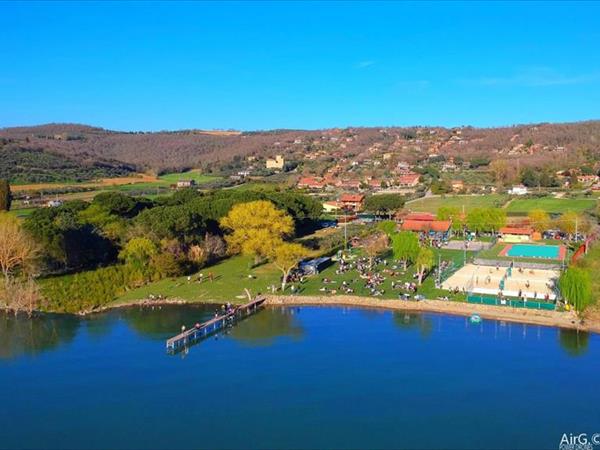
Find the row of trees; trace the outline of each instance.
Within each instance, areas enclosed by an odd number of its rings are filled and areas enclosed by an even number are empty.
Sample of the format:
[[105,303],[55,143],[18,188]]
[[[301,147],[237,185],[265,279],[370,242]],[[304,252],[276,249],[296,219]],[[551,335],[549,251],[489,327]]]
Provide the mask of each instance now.
[[[311,198],[293,192],[265,191],[220,191],[202,194],[192,190],[182,190],[168,198],[153,201],[113,192],[97,195],[92,202],[73,201],[56,208],[42,208],[35,211],[23,222],[23,232],[41,247],[38,269],[43,275],[78,274],[58,277],[47,277],[42,283],[43,294],[50,300],[50,308],[65,310],[96,307],[114,297],[113,293],[154,280],[188,273],[233,253],[253,251],[260,259],[270,259],[283,271],[285,282],[291,268],[305,252],[304,248],[288,241],[300,230],[320,218],[321,204]],[[249,235],[240,235],[243,223],[254,228]],[[93,285],[98,295],[90,295],[89,285]],[[94,297],[93,301],[85,302],[85,297]],[[250,209],[241,205],[252,204]]]
[[[451,206],[441,206],[436,213],[439,220],[452,220],[452,227],[455,232],[462,233],[465,229],[476,233],[485,232],[498,232],[500,228],[506,226],[507,218],[505,210],[498,208],[475,208],[470,210],[466,213],[462,212],[460,208]],[[534,209],[529,212],[528,217],[530,225],[535,231],[542,232],[551,229],[557,229],[569,235],[573,235],[577,231],[585,233],[589,231],[591,227],[590,222],[582,215],[573,211],[567,211],[554,219],[545,211],[541,209]]]
[[567,211],[561,215],[553,219],[546,211],[539,209],[529,211],[528,215],[529,221],[533,229],[539,232],[543,232],[550,229],[557,229],[569,235],[573,235],[578,232],[586,233],[590,231],[592,223],[583,215],[573,211]]
[[466,214],[462,212],[460,208],[449,206],[443,206],[438,209],[437,216],[439,220],[452,220],[452,227],[455,232],[462,233],[467,229],[475,233],[486,232],[498,232],[500,228],[504,227],[507,221],[506,212],[500,208],[473,208]]

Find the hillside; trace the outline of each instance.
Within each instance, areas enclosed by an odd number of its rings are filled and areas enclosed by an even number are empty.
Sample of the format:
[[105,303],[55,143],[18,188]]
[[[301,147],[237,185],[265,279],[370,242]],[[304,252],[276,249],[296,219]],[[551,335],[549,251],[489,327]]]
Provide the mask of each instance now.
[[[308,131],[282,130],[247,132],[190,130],[167,132],[118,132],[90,126],[70,124],[54,124],[0,129],[0,150],[14,160],[19,151],[28,156],[22,159],[51,154],[53,159],[61,155],[68,161],[95,170],[99,167],[108,170],[111,175],[133,169],[162,171],[170,169],[179,170],[195,167],[214,168],[252,155],[259,159],[282,153],[292,160],[350,157],[360,160],[370,158],[372,154],[389,152],[400,158],[413,161],[435,154],[447,156],[502,158],[518,158],[522,164],[529,165],[575,163],[600,155],[600,120],[576,123],[525,125],[497,128],[479,128],[465,127],[450,129],[435,127],[346,128]],[[3,175],[14,170],[5,163]]]

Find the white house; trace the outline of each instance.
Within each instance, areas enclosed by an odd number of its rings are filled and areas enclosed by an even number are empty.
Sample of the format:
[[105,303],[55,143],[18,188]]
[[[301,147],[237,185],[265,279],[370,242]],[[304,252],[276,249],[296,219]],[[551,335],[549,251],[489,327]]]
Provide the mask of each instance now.
[[507,191],[511,195],[525,195],[529,192],[528,191],[527,187],[523,185],[516,185]]

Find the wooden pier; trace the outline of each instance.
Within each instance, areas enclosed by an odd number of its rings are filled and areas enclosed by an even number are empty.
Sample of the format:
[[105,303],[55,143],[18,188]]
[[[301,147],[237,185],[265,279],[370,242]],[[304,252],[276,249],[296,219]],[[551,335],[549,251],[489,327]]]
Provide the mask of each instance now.
[[166,348],[168,353],[177,353],[186,347],[195,343],[220,331],[225,329],[228,325],[238,321],[255,313],[262,307],[266,299],[265,297],[257,297],[252,301],[243,305],[235,307],[227,313],[220,315],[197,326],[183,332],[171,338],[166,341]]

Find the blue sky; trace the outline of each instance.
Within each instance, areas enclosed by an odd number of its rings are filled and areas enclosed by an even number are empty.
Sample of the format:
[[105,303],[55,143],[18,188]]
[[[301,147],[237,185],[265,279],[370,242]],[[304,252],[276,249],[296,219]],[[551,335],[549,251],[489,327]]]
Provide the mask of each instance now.
[[55,122],[85,123],[120,130],[152,130],[194,128],[255,129],[401,125],[488,126],[549,121],[600,119],[600,3],[369,3],[149,3],[0,3],[0,127]]

